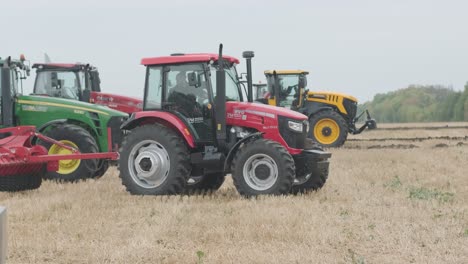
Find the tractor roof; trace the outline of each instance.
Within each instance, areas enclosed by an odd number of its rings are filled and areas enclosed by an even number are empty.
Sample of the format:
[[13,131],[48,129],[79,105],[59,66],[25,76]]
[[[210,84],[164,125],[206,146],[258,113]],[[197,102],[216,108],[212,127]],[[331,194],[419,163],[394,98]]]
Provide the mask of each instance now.
[[305,74],[305,75],[309,74],[309,72],[304,70],[267,70],[263,73],[266,75],[273,75],[274,71],[276,71],[276,74],[281,75],[292,75]]
[[[191,54],[175,54],[171,56],[144,58],[141,60],[141,64],[146,66],[151,65],[174,64],[182,63],[201,62],[208,62],[212,60],[215,61],[218,59],[219,54],[203,53],[193,53]],[[223,55],[223,59],[231,63],[239,63],[239,59],[229,56]]]
[[75,70],[81,70],[87,67],[91,67],[90,66],[89,64],[74,63],[36,63],[31,67],[34,68],[48,70],[48,69],[55,70],[62,69],[74,71]]

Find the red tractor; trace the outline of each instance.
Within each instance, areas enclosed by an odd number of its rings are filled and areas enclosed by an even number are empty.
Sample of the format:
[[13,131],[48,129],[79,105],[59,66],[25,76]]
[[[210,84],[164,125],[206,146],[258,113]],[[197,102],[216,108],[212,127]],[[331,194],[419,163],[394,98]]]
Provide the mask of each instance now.
[[243,102],[244,97],[236,69],[239,60],[233,57],[222,55],[222,44],[218,54],[174,54],[170,56],[150,58],[144,58],[141,63],[147,67],[143,106],[143,111],[136,112],[120,127],[128,132],[120,151],[119,169],[122,182],[130,193],[140,195],[158,195],[175,194],[190,191],[214,191],[222,185],[226,175],[231,172],[235,186],[240,194],[248,197],[264,194],[274,195],[304,192],[321,188],[327,180],[330,154],[324,151],[307,139],[308,120],[305,115],[284,108],[252,103],[251,59],[255,53],[247,51],[242,54],[247,61],[247,102]]
[[[12,112],[11,110],[14,102],[11,98],[11,92],[16,85],[16,80],[13,79],[13,75],[9,65],[9,58],[0,69],[0,128],[0,160],[0,191],[19,191],[39,188],[41,184],[42,179],[47,171],[57,171],[59,168],[59,161],[66,161],[78,159],[84,160],[105,159],[118,159],[118,153],[110,151],[101,153],[80,153],[78,149],[72,147],[36,132],[34,126],[14,126]],[[65,150],[62,154],[52,155],[48,155],[48,151],[44,146],[33,144],[38,140],[50,144],[54,144]],[[111,137],[108,142],[112,142]],[[92,169],[98,170],[98,167]],[[110,128],[108,128],[110,136]]]
[[37,63],[32,66],[36,69],[36,76],[33,94],[49,96],[82,101],[107,106],[113,109],[127,113],[137,112],[142,110],[142,100],[137,98],[101,92],[99,72],[97,68],[89,64],[83,64],[77,63],[73,64],[67,63]]

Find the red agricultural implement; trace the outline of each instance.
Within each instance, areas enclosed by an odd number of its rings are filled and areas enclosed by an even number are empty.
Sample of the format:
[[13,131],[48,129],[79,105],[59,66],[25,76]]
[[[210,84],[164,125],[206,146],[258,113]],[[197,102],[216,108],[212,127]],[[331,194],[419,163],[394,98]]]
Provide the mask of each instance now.
[[[0,129],[0,191],[18,191],[38,188],[41,184],[45,171],[58,171],[58,161],[63,161],[79,159],[83,162],[90,159],[107,159],[116,160],[120,155],[116,152],[92,153],[81,153],[77,150],[60,142],[36,132],[34,126],[20,126]],[[70,154],[66,154],[48,155],[47,149],[43,146],[33,144],[38,140],[57,145],[64,149],[69,150]]]

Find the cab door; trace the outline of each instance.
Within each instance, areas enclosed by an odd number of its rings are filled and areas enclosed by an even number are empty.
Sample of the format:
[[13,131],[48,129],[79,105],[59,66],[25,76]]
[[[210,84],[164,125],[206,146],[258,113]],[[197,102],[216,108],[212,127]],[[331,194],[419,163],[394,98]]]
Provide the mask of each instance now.
[[202,64],[180,64],[182,65],[160,66],[153,66],[148,68],[144,107],[145,110],[159,110],[171,112],[176,115],[186,124],[197,143],[214,143],[214,133],[212,105],[209,93],[209,84],[207,81],[205,69]]

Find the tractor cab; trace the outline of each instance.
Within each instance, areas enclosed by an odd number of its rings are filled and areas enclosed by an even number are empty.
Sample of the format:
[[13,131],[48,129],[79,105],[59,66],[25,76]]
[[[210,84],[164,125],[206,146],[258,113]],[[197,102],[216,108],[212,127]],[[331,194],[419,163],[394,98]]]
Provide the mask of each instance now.
[[[164,111],[175,113],[189,128],[190,132],[194,138],[195,142],[203,144],[211,142],[213,144],[215,138],[214,121],[215,112],[214,107],[217,94],[216,71],[220,66],[215,54],[191,54],[189,55],[177,55],[165,57],[151,58],[143,59],[141,63],[147,66],[146,85],[143,106],[144,111]],[[240,87],[237,80],[237,74],[235,66],[239,61],[231,57],[225,56],[223,62],[225,70],[225,101],[242,101],[243,99]]]
[[36,76],[34,88],[34,94],[80,101],[106,106],[113,109],[127,113],[133,113],[142,109],[142,103],[141,99],[101,92],[99,72],[97,68],[89,64],[46,63],[33,64],[33,68],[36,69]]
[[45,63],[41,64],[34,64],[33,67],[36,71],[36,76],[33,93],[37,95],[44,95],[61,98],[83,101],[89,101],[90,93],[93,92],[100,92],[100,83],[99,74],[96,67],[86,64],[75,64],[53,63]]
[[256,101],[267,101],[266,99],[264,100],[264,98],[268,96],[269,93],[268,88],[266,83],[264,83],[258,82],[260,83],[254,83],[252,84],[253,88],[253,99],[254,97]]
[[294,110],[296,110],[303,105],[302,104],[303,97],[307,83],[306,75],[309,73],[307,71],[299,70],[281,70],[279,71],[265,71],[265,75],[267,79],[267,87],[269,92],[263,95],[263,98],[257,98],[257,100],[264,101],[269,104],[288,108]]

